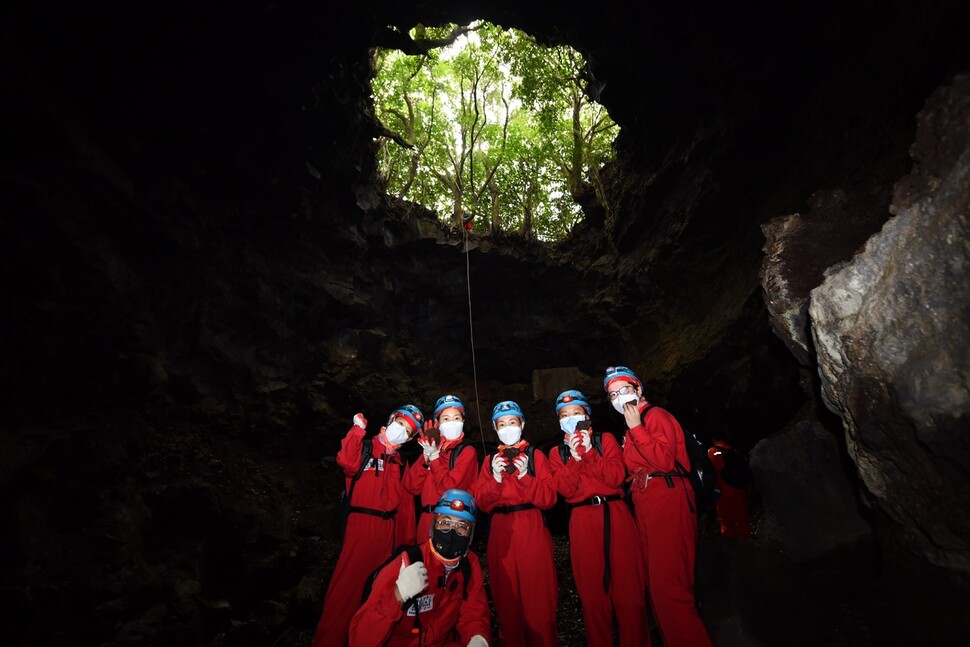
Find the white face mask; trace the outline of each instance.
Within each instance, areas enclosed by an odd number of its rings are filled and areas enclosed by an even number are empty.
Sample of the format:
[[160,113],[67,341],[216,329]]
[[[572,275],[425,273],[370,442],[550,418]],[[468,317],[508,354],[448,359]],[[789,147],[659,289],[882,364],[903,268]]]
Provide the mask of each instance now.
[[623,410],[624,406],[627,402],[636,401],[638,400],[638,396],[634,391],[625,395],[621,394],[613,401],[612,405],[618,413],[623,414]]
[[517,443],[521,438],[522,427],[517,426],[507,426],[496,430],[501,443],[508,446]]
[[586,419],[586,415],[582,414],[578,414],[559,419],[560,426],[564,433],[571,435],[571,434],[575,433],[576,427],[579,422]]
[[407,430],[404,425],[395,421],[388,425],[385,430],[385,436],[389,442],[395,445],[403,445],[408,439],[408,435]]
[[447,421],[439,424],[439,429],[442,436],[447,440],[455,440],[462,434],[463,428],[463,421]]

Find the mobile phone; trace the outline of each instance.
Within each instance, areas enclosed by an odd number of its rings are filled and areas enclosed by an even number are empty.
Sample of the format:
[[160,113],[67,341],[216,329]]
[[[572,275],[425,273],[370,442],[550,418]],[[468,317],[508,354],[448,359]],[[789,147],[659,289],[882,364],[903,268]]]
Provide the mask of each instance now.
[[502,455],[507,461],[506,472],[510,474],[517,471],[515,466],[513,465],[513,461],[521,452],[521,450],[515,447],[507,447],[502,450]]
[[423,434],[426,440],[429,440],[433,442],[437,445],[440,444],[440,430],[436,427],[431,427],[423,431]]

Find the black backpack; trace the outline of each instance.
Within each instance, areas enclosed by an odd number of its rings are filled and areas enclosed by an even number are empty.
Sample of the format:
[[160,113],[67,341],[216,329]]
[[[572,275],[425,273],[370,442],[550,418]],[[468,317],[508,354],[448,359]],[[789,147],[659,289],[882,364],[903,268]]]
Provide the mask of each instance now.
[[[697,504],[696,510],[691,506],[692,511],[700,513],[717,499],[717,475],[714,467],[707,453],[708,447],[701,442],[694,433],[682,427],[686,450],[690,464],[686,466],[675,460],[675,467],[678,475],[689,480],[694,490]],[[655,405],[650,405],[643,411],[643,416]],[[658,476],[666,476],[659,473]]]
[[460,454],[465,448],[470,447],[472,448],[476,455],[476,462],[478,458],[477,450],[474,445],[462,443],[455,447],[450,456],[450,460],[449,469],[454,469],[457,459]]
[[720,473],[721,477],[727,485],[740,489],[746,489],[749,485],[751,481],[751,471],[747,458],[739,451],[732,448],[728,448],[718,447],[724,461],[724,465]]

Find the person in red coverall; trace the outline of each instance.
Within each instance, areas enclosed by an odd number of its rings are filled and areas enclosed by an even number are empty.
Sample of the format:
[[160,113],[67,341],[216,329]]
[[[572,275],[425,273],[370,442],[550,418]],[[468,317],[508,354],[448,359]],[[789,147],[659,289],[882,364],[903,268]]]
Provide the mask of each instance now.
[[606,369],[604,386],[614,409],[622,415],[628,429],[624,442],[624,461],[629,472],[635,516],[640,533],[650,600],[665,647],[687,646],[694,647],[710,645],[710,639],[696,608],[694,594],[694,578],[697,523],[694,493],[688,477],[674,464],[690,467],[683,432],[677,420],[666,410],[651,405],[642,395],[641,382],[628,367],[617,366]]
[[[314,635],[313,647],[339,647],[347,644],[350,621],[359,606],[365,581],[369,574],[389,556],[394,547],[407,543],[414,543],[414,509],[412,497],[405,492],[403,485],[404,462],[397,450],[422,427],[423,415],[414,405],[405,405],[391,413],[386,427],[382,427],[379,434],[371,439],[365,439],[366,420],[360,412],[353,417],[353,425],[344,438],[337,456],[337,462],[344,474],[350,507],[341,551],[325,596],[323,610]],[[371,456],[361,472],[364,442],[371,443]]]
[[[404,480],[404,487],[410,494],[420,496],[422,513],[418,521],[416,536],[420,538],[429,536],[432,520],[432,511],[443,493],[450,489],[470,490],[478,471],[478,458],[474,447],[462,445],[464,417],[465,410],[462,401],[455,395],[443,395],[436,403],[432,419],[425,422],[424,435],[417,441],[423,451],[422,456],[410,466]],[[452,454],[456,449],[459,453],[454,460],[454,469],[451,468]]]
[[716,509],[720,524],[721,536],[732,538],[750,538],[751,534],[746,489],[735,487],[727,483],[722,476],[725,465],[725,453],[735,451],[725,440],[717,440],[708,451],[708,456],[715,468],[720,494],[716,502]]
[[481,509],[491,514],[487,553],[490,583],[499,623],[499,642],[503,647],[557,645],[556,611],[558,592],[551,537],[540,510],[553,508],[557,497],[545,454],[533,450],[522,438],[524,416],[519,405],[511,401],[502,401],[493,408],[492,422],[501,443],[497,452],[486,458],[474,487],[474,493]]
[[591,410],[585,396],[577,390],[568,390],[558,395],[556,408],[565,444],[549,451],[549,463],[556,489],[571,507],[569,526],[570,558],[581,603],[588,646],[613,646],[613,614],[616,614],[621,646],[649,646],[650,642],[638,532],[630,509],[623,500],[623,485],[626,475],[621,448],[611,434],[594,435],[589,425]]
[[470,492],[452,488],[445,492],[435,506],[429,539],[415,547],[422,559],[411,562],[408,550],[396,555],[376,574],[369,596],[352,619],[350,630],[350,647],[400,646],[443,647],[447,646],[488,647],[491,637],[491,619],[481,566],[477,556],[469,548],[474,535],[476,503]]

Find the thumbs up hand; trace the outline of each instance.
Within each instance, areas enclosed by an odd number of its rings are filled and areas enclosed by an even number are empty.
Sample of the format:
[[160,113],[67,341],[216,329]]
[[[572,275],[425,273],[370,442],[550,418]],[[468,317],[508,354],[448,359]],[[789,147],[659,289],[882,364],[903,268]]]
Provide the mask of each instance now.
[[410,599],[422,592],[427,587],[428,581],[428,577],[427,570],[423,562],[418,561],[406,566],[404,557],[402,554],[401,562],[401,566],[396,584],[398,594],[402,602]]

